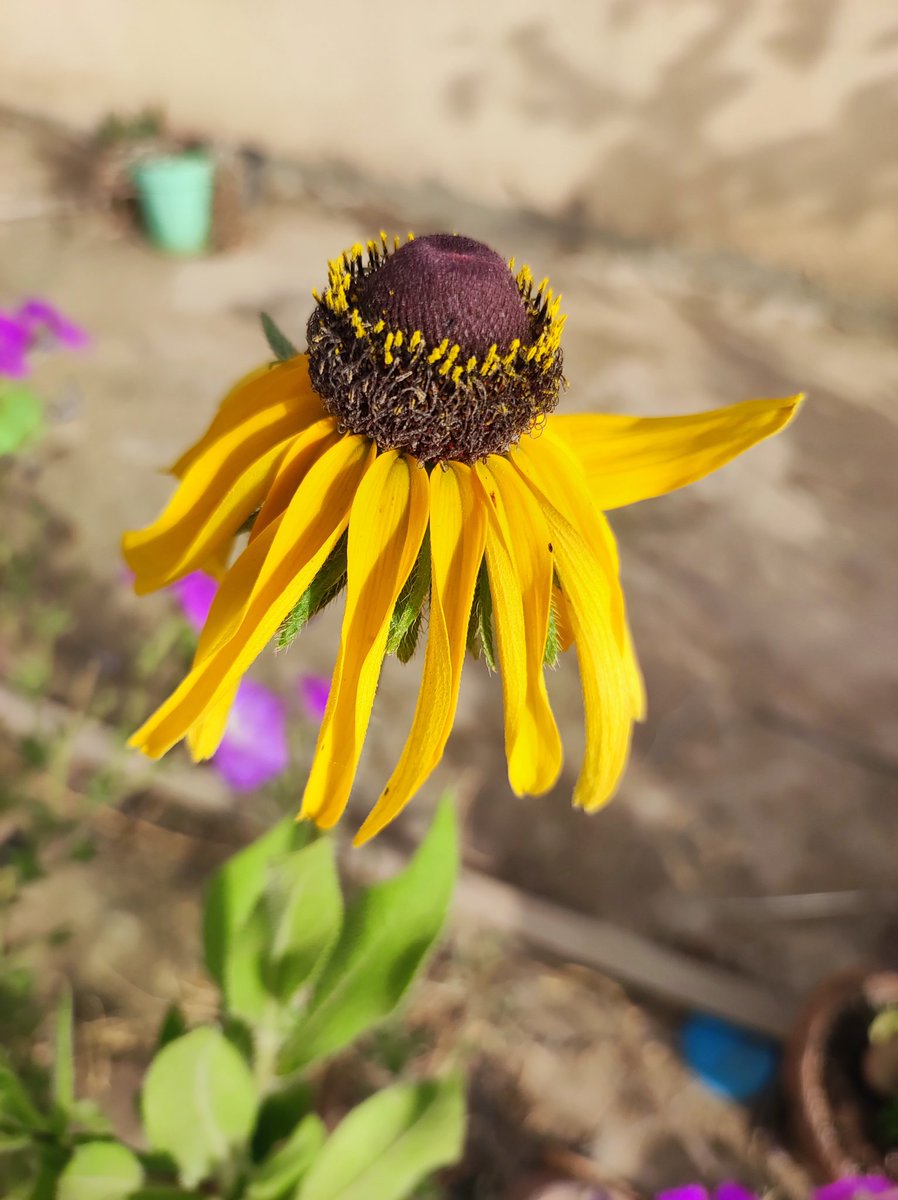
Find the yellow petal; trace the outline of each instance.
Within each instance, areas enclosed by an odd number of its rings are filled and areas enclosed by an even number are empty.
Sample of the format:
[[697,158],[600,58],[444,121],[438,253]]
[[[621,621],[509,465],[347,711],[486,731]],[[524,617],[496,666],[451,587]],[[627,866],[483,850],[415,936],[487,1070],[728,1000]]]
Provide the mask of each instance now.
[[123,540],[124,557],[135,574],[135,590],[139,595],[166,586],[208,560],[223,544],[231,539],[250,514],[261,504],[277,472],[289,440],[296,434],[295,416],[289,402],[281,402],[257,413],[213,442],[190,464],[169,504],[154,524],[143,530],[126,534]]
[[301,815],[326,828],[335,824],[347,803],[369,721],[387,640],[391,615],[401,589],[418,556],[428,520],[429,492],[427,473],[417,463],[392,450],[380,455],[364,479],[352,508],[347,549],[347,593],[340,647],[328,702],[302,804]]
[[561,438],[579,459],[589,479],[593,501],[600,509],[607,510],[658,496],[697,481],[757,443],[779,431],[792,419],[804,397],[800,394],[789,398],[753,400],[705,412],[675,417],[644,418],[624,415],[586,414],[552,415],[545,429],[550,436]]
[[547,635],[553,573],[553,555],[547,525],[540,508],[514,468],[501,456],[490,456],[486,464],[477,464],[474,470],[483,489],[490,518],[487,534],[486,555],[504,697],[506,749],[510,784],[517,794],[543,794],[557,782],[562,763],[561,739],[547,697],[543,662]]
[[619,556],[613,532],[604,515],[595,505],[584,473],[576,457],[560,439],[547,435],[537,439],[522,438],[519,447],[511,452],[510,461],[519,468],[525,460],[532,467],[527,481],[533,486],[539,479],[542,497],[554,505],[587,541],[608,582],[609,612],[613,630],[624,658],[629,681],[633,716],[640,721],[645,716],[645,691],[626,616],[625,600],[619,578]]
[[220,403],[209,427],[202,437],[168,469],[168,473],[181,478],[200,454],[213,442],[263,409],[286,400],[293,406],[297,420],[297,431],[326,415],[322,401],[312,389],[308,374],[307,356],[303,355],[284,363],[267,363],[250,372],[235,384]]
[[480,490],[475,484],[470,468],[454,461],[432,471],[430,478],[430,519],[431,593],[428,638],[421,681],[412,727],[401,758],[385,789],[355,838],[356,846],[366,842],[392,821],[423,783],[441,758],[454,721],[467,638],[467,630],[478,571],[484,554],[486,511]]
[[303,478],[319,457],[337,441],[340,436],[333,418],[329,416],[311,424],[292,441],[279,466],[276,476],[254,521],[250,536],[250,542],[258,537],[271,521],[285,511]]
[[[128,742],[153,757],[160,757],[231,690],[271,638],[323,564],[348,523],[351,504],[376,452],[372,442],[361,437],[345,436],[319,460],[307,474],[290,505],[273,532],[270,550],[258,568],[252,595],[238,628],[206,659],[194,667],[175,692]],[[262,537],[254,546],[264,545]]]
[[612,621],[612,593],[617,581],[609,576],[586,537],[549,499],[556,479],[540,474],[533,456],[517,455],[512,461],[531,486],[543,512],[553,544],[556,568],[566,599],[578,657],[585,710],[586,742],[584,761],[574,792],[574,804],[589,809],[597,808],[612,796],[626,762],[632,725],[634,701],[628,666]]
[[205,712],[202,718],[187,731],[187,743],[194,762],[204,761],[212,757],[218,748],[224,736],[239,686],[239,682],[228,690],[216,704]]

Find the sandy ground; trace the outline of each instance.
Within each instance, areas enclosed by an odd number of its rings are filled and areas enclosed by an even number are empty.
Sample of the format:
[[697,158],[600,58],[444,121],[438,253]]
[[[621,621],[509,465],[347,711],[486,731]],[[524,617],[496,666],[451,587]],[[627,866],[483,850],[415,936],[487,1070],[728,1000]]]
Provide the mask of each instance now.
[[[898,347],[883,324],[782,279],[679,255],[556,238],[546,227],[480,210],[338,213],[308,205],[255,210],[243,246],[193,262],[168,262],[88,213],[63,214],[0,226],[0,302],[31,294],[46,295],[91,331],[95,345],[86,355],[49,358],[34,376],[56,415],[32,481],[41,502],[72,528],[76,558],[108,592],[108,612],[96,612],[97,629],[137,611],[120,593],[119,533],[150,520],[169,489],[159,470],[202,428],[227,382],[266,356],[256,315],[264,307],[299,340],[328,256],[377,228],[460,229],[531,265],[563,291],[568,314],[566,411],[688,412],[755,396],[809,392],[810,401],[790,431],[688,491],[614,514],[636,639],[651,702],[621,794],[607,810],[590,818],[569,807],[583,736],[575,663],[563,661],[550,682],[568,757],[555,794],[539,800],[516,800],[507,787],[503,765],[499,684],[478,662],[467,665],[459,717],[444,763],[402,822],[415,838],[439,789],[463,776],[474,797],[465,819],[470,860],[534,892],[729,964],[793,997],[836,967],[898,956],[895,871],[898,681],[896,480]],[[672,1137],[695,1169],[717,1173],[710,1130],[724,1130],[748,1170],[753,1146],[742,1114],[700,1093],[667,1050],[665,1019],[641,1012],[609,984],[577,982],[553,1019],[561,1032],[536,1039],[526,1067],[537,1090],[556,1079],[556,1111],[582,1116],[611,1173],[634,1174],[653,1140]],[[193,941],[172,951],[173,916],[154,934],[140,896],[164,888],[192,921],[201,866],[179,864],[172,879],[137,846],[129,872],[117,848],[70,878],[39,885],[35,903],[49,910],[66,895],[103,885],[87,904],[80,941],[140,991],[166,996],[192,958]],[[415,693],[408,671],[391,662],[385,671],[353,804],[355,821],[376,796],[408,730]],[[330,671],[340,615],[332,611],[286,655],[266,659],[260,674],[287,682],[300,671]],[[801,915],[772,897],[827,892],[848,893]],[[529,975],[522,994],[558,986],[554,969],[516,964]],[[566,1074],[556,1050],[570,1036],[580,1067]],[[146,980],[151,960],[169,981]],[[571,1034],[566,1012],[583,1018]],[[656,1089],[646,1118],[645,1088]]]

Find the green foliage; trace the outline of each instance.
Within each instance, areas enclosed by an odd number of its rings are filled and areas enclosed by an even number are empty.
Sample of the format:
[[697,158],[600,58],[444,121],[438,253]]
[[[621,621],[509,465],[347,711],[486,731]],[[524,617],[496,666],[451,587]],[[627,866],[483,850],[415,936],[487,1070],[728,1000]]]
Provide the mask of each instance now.
[[238,1147],[250,1138],[255,1122],[257,1100],[252,1073],[242,1057],[217,1029],[204,1027],[194,1030],[164,1047],[153,1061],[144,1084],[141,1107],[145,1131],[151,1148],[169,1155],[178,1166],[180,1181],[189,1187],[194,1186],[229,1164]]
[[395,1085],[376,1094],[353,1110],[339,1125],[316,1160],[296,1196],[296,1200],[403,1200],[427,1174],[455,1161],[461,1153],[464,1124],[464,1093],[459,1079],[452,1077],[437,1081]]
[[464,1130],[463,1091],[457,1079],[397,1084],[372,1096],[349,1113],[331,1135],[314,1108],[315,1091],[304,1071],[393,1015],[438,938],[446,916],[457,865],[457,836],[452,805],[446,800],[415,857],[395,878],[363,890],[345,906],[331,838],[285,820],[223,865],[208,888],[203,928],[206,965],[223,993],[220,1022],[189,1029],[181,1010],[173,1006],[161,1022],[157,1051],[145,1077],[140,1104],[146,1152],[139,1154],[114,1138],[106,1120],[92,1105],[75,1097],[72,995],[66,990],[56,1011],[51,1092],[46,1100],[36,1099],[12,1069],[0,1061],[0,1154],[27,1163],[28,1181],[21,1195],[32,1200],[336,1200],[404,1200],[430,1173],[458,1157]]
[[38,435],[42,425],[42,410],[39,400],[28,388],[18,385],[0,382],[0,456],[7,455],[15,452]]
[[269,314],[263,311],[259,314],[264,333],[270,349],[278,361],[286,361],[298,355],[299,351],[288,337],[283,333]]
[[121,1143],[107,1141],[84,1143],[77,1146],[59,1177],[56,1195],[57,1200],[127,1200],[143,1182],[144,1170],[136,1155]]
[[457,869],[457,836],[451,802],[442,802],[429,834],[406,869],[398,877],[364,891],[348,909],[340,938],[315,985],[306,1013],[289,1037],[281,1057],[281,1071],[290,1072],[335,1052],[386,1017],[397,1007],[438,938],[446,916]]
[[246,1193],[246,1200],[280,1200],[287,1195],[294,1196],[296,1189],[320,1154],[326,1140],[326,1128],[322,1120],[315,1114],[310,1114],[301,1120],[292,1132],[253,1172]]

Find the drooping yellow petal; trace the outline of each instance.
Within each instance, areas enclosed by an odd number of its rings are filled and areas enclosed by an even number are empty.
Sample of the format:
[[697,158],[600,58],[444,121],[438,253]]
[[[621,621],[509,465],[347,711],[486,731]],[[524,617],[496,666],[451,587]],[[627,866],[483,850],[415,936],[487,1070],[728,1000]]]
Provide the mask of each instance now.
[[529,483],[545,517],[554,550],[555,563],[573,629],[579,664],[585,711],[586,743],[583,766],[574,791],[574,804],[589,810],[598,808],[612,796],[627,760],[633,718],[634,702],[630,673],[612,619],[612,592],[617,582],[598,559],[591,543],[550,499],[556,480],[542,478],[533,458],[519,454],[512,459],[522,477]]
[[628,624],[624,597],[619,578],[620,562],[614,534],[604,515],[594,504],[584,472],[577,459],[560,439],[547,435],[536,439],[521,439],[519,447],[510,453],[510,462],[520,467],[524,460],[530,464],[529,482],[531,486],[539,479],[543,498],[549,500],[583,536],[589,545],[609,583],[610,620],[624,660],[629,681],[633,716],[641,721],[645,714],[645,689]]
[[208,560],[222,544],[230,540],[247,518],[261,503],[274,479],[290,439],[296,434],[295,415],[290,402],[281,402],[254,414],[234,429],[212,442],[189,466],[169,504],[154,524],[143,530],[127,533],[123,540],[124,557],[135,575],[135,590],[139,595],[166,586]]
[[247,544],[223,579],[215,595],[199,638],[193,661],[194,668],[207,659],[219,646],[230,638],[242,622],[248,606],[257,589],[260,575],[283,519],[283,514],[268,524],[259,536]]
[[752,400],[705,412],[675,417],[646,418],[623,415],[589,414],[552,415],[547,422],[546,434],[562,439],[581,462],[589,480],[594,504],[604,511],[670,492],[701,479],[752,446],[782,429],[794,416],[803,398],[801,394],[787,398]]
[[239,681],[225,693],[187,732],[187,744],[194,762],[204,761],[213,756],[223,739],[239,687]]
[[313,819],[320,827],[328,828],[337,822],[348,800],[369,720],[385,650],[391,616],[400,591],[418,556],[428,521],[429,493],[427,473],[417,462],[392,449],[378,457],[359,489],[351,514],[347,550],[347,593],[341,640],[328,702],[303,799],[300,817]]
[[[257,570],[251,600],[237,629],[211,654],[194,668],[174,693],[128,742],[153,757],[160,757],[232,689],[271,638],[323,564],[348,523],[350,507],[375,453],[373,443],[362,437],[347,435],[318,460],[303,480],[293,500],[274,531],[270,548]],[[243,555],[265,542],[261,537]]]
[[517,794],[542,794],[554,785],[562,766],[562,746],[545,687],[544,662],[553,575],[553,555],[548,528],[540,508],[514,468],[501,456],[490,456],[485,464],[477,464],[474,471],[482,487],[490,518],[487,534],[486,555],[504,697],[506,749],[510,784]]
[[310,385],[307,356],[302,355],[283,363],[267,363],[251,371],[232,387],[221,402],[206,432],[168,469],[168,473],[181,478],[197,458],[216,440],[234,429],[255,414],[272,405],[287,401],[294,407],[297,431],[326,415],[322,402]]
[[454,719],[466,646],[467,630],[478,571],[483,557],[486,531],[486,511],[483,497],[469,467],[454,461],[432,471],[430,478],[431,599],[427,647],[413,723],[403,754],[385,789],[355,838],[356,846],[365,843],[394,819],[430,774],[442,756]]
[[329,416],[311,424],[292,441],[280,464],[276,476],[254,521],[250,536],[250,542],[258,537],[271,521],[285,511],[303,478],[317,459],[339,439],[335,420]]

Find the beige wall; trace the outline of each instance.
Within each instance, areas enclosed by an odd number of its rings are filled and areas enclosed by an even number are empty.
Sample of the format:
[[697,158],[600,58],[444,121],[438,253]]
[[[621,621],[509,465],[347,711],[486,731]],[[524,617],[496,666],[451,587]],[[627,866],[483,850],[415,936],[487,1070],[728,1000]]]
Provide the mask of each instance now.
[[349,164],[374,180],[404,186],[433,182],[490,205],[527,206],[577,225],[596,226],[628,236],[727,250],[802,271],[842,291],[898,297],[898,8],[885,0],[567,0],[551,5],[530,0],[315,0],[0,0],[0,102],[88,126],[109,111],[163,102],[174,122],[232,139],[246,139],[298,162]]

